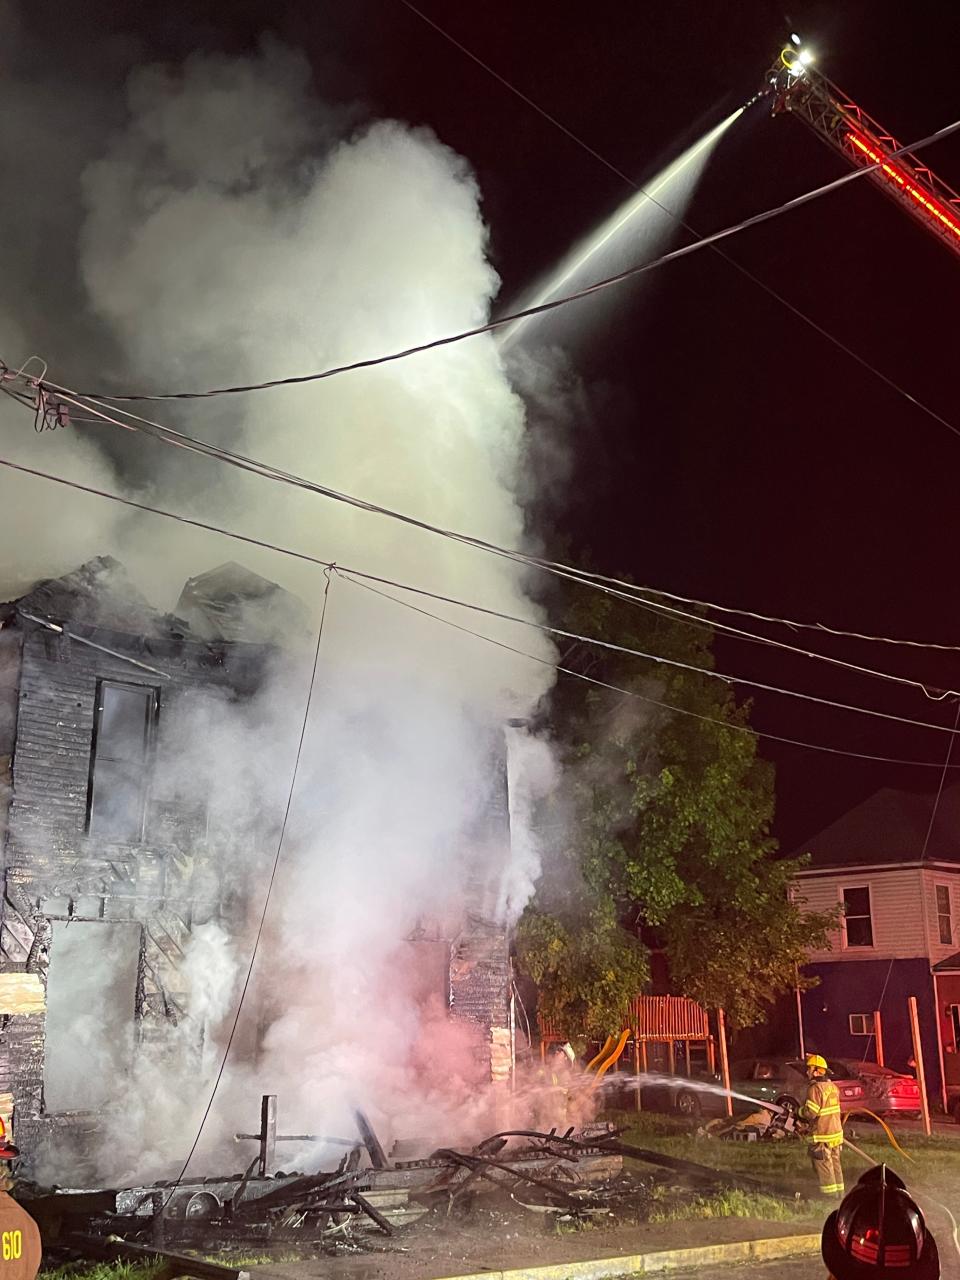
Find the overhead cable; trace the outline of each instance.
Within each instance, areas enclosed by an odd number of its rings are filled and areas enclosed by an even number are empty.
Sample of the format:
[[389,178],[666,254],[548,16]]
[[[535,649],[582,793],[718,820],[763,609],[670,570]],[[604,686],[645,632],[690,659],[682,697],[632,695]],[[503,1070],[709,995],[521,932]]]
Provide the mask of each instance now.
[[[167,518],[191,527],[218,534],[240,542],[328,569],[351,574],[370,583],[390,580],[336,564],[316,556],[193,518],[5,459],[0,458],[0,466],[19,473],[42,479],[85,494],[116,502],[133,509]],[[883,763],[928,768],[941,768],[940,762],[904,759],[850,751],[748,728],[742,729],[759,737],[812,750]],[[562,672],[620,692],[631,692],[530,654],[422,609],[408,601],[398,600],[401,604],[444,622],[448,625],[487,640],[491,643]],[[678,713],[692,715],[697,714],[650,698],[646,700]],[[398,589],[434,596],[423,589],[397,583]],[[450,598],[450,603],[463,603]]]
[[[700,242],[705,238],[685,219],[660,201],[611,161],[477,55],[409,0],[399,0],[402,4],[568,138],[636,192],[652,203]],[[743,276],[784,307],[793,315],[907,401],[953,433],[960,435],[960,429],[900,385],[791,301],[712,242],[711,250]],[[898,155],[907,148],[901,148],[890,155]]]
[[[636,604],[669,618],[723,633],[734,638],[772,647],[842,668],[858,674],[900,684],[920,690],[931,700],[941,701],[954,691],[937,689],[929,682],[919,681],[892,673],[878,670],[816,651],[807,649],[739,628],[650,599],[642,595],[611,589],[613,594],[630,603]],[[635,588],[635,591],[645,591],[656,592],[654,588]]]
[[[941,801],[948,770],[952,767],[951,758],[955,739],[951,737],[948,742],[947,748],[940,775],[938,788],[934,798],[920,854],[922,912],[924,932],[928,932],[929,926],[926,904],[926,890],[923,884],[922,871]],[[889,985],[895,958],[891,956],[878,1001],[875,1006],[879,1015]],[[954,722],[954,730],[960,729],[960,699],[958,699]],[[868,1039],[864,1052],[864,1062],[869,1044]]]
[[858,713],[945,733],[953,733],[949,728],[878,710],[844,703],[799,691],[767,684],[745,677],[741,677],[608,641],[574,632],[545,623],[527,619],[474,603],[421,588],[413,587],[372,574],[364,573],[357,576],[447,604],[470,610],[514,624],[528,627],[553,636],[700,675],[732,685],[742,685],[767,692],[809,701],[835,709]]
[[169,673],[133,657],[103,645],[76,633],[53,621],[18,607],[17,611],[20,616],[46,629],[77,643],[93,649],[167,680],[172,678]]
[[297,781],[315,686],[331,581],[330,573],[327,571],[312,667],[301,724],[297,748],[275,853],[248,965],[228,1038],[216,1077],[191,1148],[175,1181],[164,1202],[167,1204],[182,1181],[198,1146],[224,1073],[252,976],[282,852]]
[[585,570],[576,570],[582,577],[598,584],[614,587],[625,593],[642,593],[646,592],[695,607],[781,626],[794,630],[809,630],[832,636],[901,647],[908,647],[943,652],[960,652],[960,646],[912,639],[881,636],[874,634],[836,628],[824,623],[810,623],[723,605],[673,593],[657,587],[646,586]]
[[[521,320],[552,311],[694,253],[805,205],[879,168],[877,163],[854,170],[818,187],[646,262],[634,265],[573,292],[497,318],[478,326],[390,353],[359,360],[318,371],[257,382],[195,391],[113,394],[98,391],[77,393],[85,397],[116,402],[191,400],[238,394],[315,382],[343,374],[382,365],[455,344],[468,339],[492,332]],[[887,153],[885,160],[909,151],[914,152],[949,136],[960,128],[958,120],[913,143]],[[45,378],[36,380],[39,386],[52,386]]]
[[[380,596],[426,617],[512,653],[553,669],[560,673],[625,696],[630,697],[675,713],[691,717],[730,730],[798,747],[846,757],[881,763],[941,769],[943,764],[937,761],[912,761],[846,750],[808,742],[728,722],[644,695],[634,690],[602,680],[561,664],[554,663],[454,621],[373,586],[369,582],[352,577],[350,571],[338,565],[337,574]],[[960,764],[949,767],[960,768]]]
[[[121,406],[110,405],[89,397],[82,399],[58,384],[50,383],[57,396],[71,405],[84,407],[98,419],[126,430],[140,431],[160,441],[222,461],[276,482],[287,483],[370,512],[398,520],[431,533],[464,543],[525,565],[648,607],[657,607],[657,603],[639,595],[645,588],[503,547],[479,538],[442,527],[347,494],[259,461],[204,442],[137,414]],[[856,671],[863,674],[915,687],[931,697],[929,684],[851,663],[763,637],[753,637],[760,642],[765,642]],[[743,637],[751,634],[729,627]],[[129,421],[119,420],[117,413]]]

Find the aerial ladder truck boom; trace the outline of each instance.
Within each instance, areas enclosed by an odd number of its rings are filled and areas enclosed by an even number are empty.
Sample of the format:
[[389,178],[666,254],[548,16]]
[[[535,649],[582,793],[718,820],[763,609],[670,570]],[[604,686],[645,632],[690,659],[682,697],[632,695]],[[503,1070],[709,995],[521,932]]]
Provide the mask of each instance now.
[[939,238],[955,254],[960,256],[960,196],[915,156],[901,150],[901,144],[836,85],[811,67],[811,60],[803,50],[791,43],[782,50],[766,77],[766,92],[773,94],[773,115],[789,112],[804,121],[823,142],[857,168],[873,167],[869,178],[915,220]]

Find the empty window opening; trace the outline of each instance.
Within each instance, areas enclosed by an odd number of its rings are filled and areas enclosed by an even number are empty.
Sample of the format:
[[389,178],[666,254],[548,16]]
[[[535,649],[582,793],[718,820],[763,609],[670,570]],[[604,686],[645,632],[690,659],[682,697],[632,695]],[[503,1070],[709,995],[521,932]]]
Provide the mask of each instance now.
[[94,1110],[107,1103],[122,1101],[134,1051],[137,978],[142,934],[140,925],[77,921],[53,921],[48,977],[44,1075],[44,1103],[46,1112]]
[[843,889],[844,925],[844,936],[845,946],[849,948],[874,946],[870,902],[870,887],[853,887]]
[[88,834],[121,843],[136,844],[142,842],[145,811],[160,691],[148,686],[102,680],[97,682],[95,718],[88,795],[86,830]]

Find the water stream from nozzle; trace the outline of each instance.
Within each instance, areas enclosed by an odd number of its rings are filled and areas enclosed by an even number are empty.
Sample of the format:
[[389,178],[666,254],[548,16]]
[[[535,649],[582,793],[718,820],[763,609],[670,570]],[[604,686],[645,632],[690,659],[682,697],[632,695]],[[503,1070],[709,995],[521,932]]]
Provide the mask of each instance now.
[[783,1114],[786,1108],[733,1090],[728,1090],[720,1083],[707,1080],[699,1080],[681,1076],[656,1073],[632,1073],[618,1072],[613,1076],[607,1078],[603,1084],[603,1088],[616,1089],[638,1090],[645,1087],[670,1087],[722,1097],[727,1097],[746,1102],[754,1109],[762,1109],[778,1115]]
[[[616,269],[621,258],[624,264],[641,260],[644,252],[653,252],[657,242],[674,229],[716,144],[746,108],[740,107],[688,148],[640,190],[629,196],[617,210],[571,250],[562,260],[554,272],[522,301],[522,307],[536,306],[591,283]],[[528,329],[545,320],[546,316],[524,317],[501,331],[498,342],[501,349],[506,350]]]

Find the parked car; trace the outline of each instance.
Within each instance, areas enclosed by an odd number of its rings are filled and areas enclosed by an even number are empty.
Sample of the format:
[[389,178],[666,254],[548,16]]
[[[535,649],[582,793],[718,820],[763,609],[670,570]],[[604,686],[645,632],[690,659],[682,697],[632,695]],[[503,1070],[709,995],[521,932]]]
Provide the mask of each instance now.
[[915,1078],[872,1062],[861,1062],[857,1060],[844,1059],[837,1061],[852,1075],[856,1075],[864,1085],[864,1097],[862,1105],[882,1116],[894,1115],[911,1117],[920,1115],[921,1107],[919,1085]]
[[[808,1089],[804,1062],[793,1059],[758,1058],[739,1061],[730,1065],[731,1092],[742,1096],[733,1098],[734,1112],[742,1114],[754,1109],[753,1099],[798,1111]],[[668,1095],[669,1105],[681,1114],[690,1116],[705,1115],[717,1116],[725,1114],[725,1105],[720,1076],[701,1078],[700,1083],[714,1085],[715,1091],[695,1087],[696,1083],[666,1078],[652,1086],[659,1102],[662,1090]],[[841,1109],[844,1113],[864,1104],[865,1084],[843,1064],[827,1060],[829,1073],[839,1089]],[[644,1089],[644,1102],[648,1098]]]

